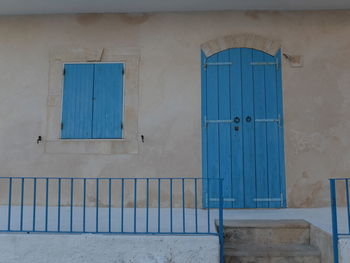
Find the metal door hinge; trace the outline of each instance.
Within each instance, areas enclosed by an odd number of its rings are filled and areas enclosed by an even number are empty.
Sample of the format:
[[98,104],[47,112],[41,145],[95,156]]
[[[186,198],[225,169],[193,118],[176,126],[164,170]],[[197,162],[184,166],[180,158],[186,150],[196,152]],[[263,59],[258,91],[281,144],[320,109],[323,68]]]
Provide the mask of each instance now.
[[256,202],[280,202],[280,207],[283,207],[283,203],[284,197],[282,192],[280,195],[280,198],[254,198],[253,201]]
[[121,123],[121,128],[123,131],[123,123]]
[[263,66],[275,65],[275,66],[278,71],[279,67],[279,62],[276,58],[275,62],[251,62],[250,65],[254,66],[258,66],[265,65]]
[[228,66],[234,64],[231,62],[207,62],[203,64],[204,69],[206,70],[208,66]]
[[122,75],[124,75],[125,74],[124,67],[122,70]]
[[63,75],[65,75],[66,71],[66,69],[63,69]]
[[[235,198],[223,198],[223,202],[235,202]],[[221,200],[218,198],[210,198],[209,201],[212,202],[218,202]]]
[[279,125],[277,126],[281,128],[281,121],[280,114],[278,114],[278,118],[276,119],[272,118],[260,119],[255,119],[255,122],[275,122]]
[[62,121],[61,124],[61,130],[63,130],[64,125]]

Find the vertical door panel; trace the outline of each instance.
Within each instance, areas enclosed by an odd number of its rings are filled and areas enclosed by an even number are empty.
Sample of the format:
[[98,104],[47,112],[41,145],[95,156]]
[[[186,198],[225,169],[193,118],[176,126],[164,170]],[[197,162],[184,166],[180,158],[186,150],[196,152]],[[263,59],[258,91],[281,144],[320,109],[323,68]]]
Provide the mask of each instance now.
[[[232,202],[230,201],[232,198],[232,193],[231,162],[232,158],[231,151],[231,134],[234,130],[231,130],[231,123],[219,123],[219,153],[220,177],[224,178],[223,191],[224,201],[225,199],[224,206],[226,208],[232,208]],[[231,120],[230,85],[230,65],[219,65],[218,68],[218,98],[219,120]],[[226,63],[230,61],[230,54],[229,50],[218,53],[218,59],[219,63]]]
[[[263,201],[269,197],[268,180],[268,173],[267,150],[267,140],[266,122],[255,121],[255,152],[256,160],[255,164],[256,172],[256,190],[257,188],[256,197],[256,201],[257,207],[267,208],[269,204],[268,201]],[[264,119],[266,118],[266,112],[267,98],[265,95],[265,90],[269,88],[268,86],[268,82],[265,83],[265,70],[266,66],[262,65],[253,65],[254,98],[255,120]],[[253,50],[253,62],[265,62],[265,57],[263,52],[255,50]]]
[[275,58],[279,64],[279,67],[277,67],[276,72],[277,99],[277,111],[279,115],[280,120],[280,124],[278,130],[278,142],[279,164],[279,169],[280,189],[281,194],[282,192],[282,197],[283,199],[281,203],[281,207],[286,207],[286,197],[285,172],[284,149],[284,122],[283,105],[282,82],[282,77],[281,50],[279,50],[275,56]]
[[92,124],[92,107],[93,85],[93,74],[94,65],[90,64],[66,64],[64,67],[65,72],[64,79],[63,101],[62,108],[62,120],[61,139],[84,139],[91,138]]
[[[279,127],[277,122],[267,122],[267,143],[268,149],[267,153],[268,161],[269,191],[269,199],[277,199],[281,197],[279,172],[279,166],[278,143],[278,131]],[[276,74],[276,66],[266,66],[265,72],[266,84],[268,87],[266,90],[266,112],[267,118],[272,119],[278,119],[277,102],[277,97]],[[270,201],[270,207],[280,207],[281,201]],[[274,57],[265,54],[265,58],[267,62],[275,62]]]
[[254,107],[253,103],[254,99],[254,90],[252,62],[252,49],[243,48],[241,49],[242,59],[242,92],[243,114],[243,148],[244,178],[245,200],[245,207],[250,208],[256,208],[256,203],[254,200],[256,197],[256,188],[255,165],[255,146],[254,123]]
[[[210,178],[220,178],[220,160],[219,137],[219,124],[215,123],[211,123],[207,125],[208,145],[208,150],[207,154],[208,158],[208,174]],[[218,120],[219,116],[219,111],[218,104],[219,100],[218,81],[218,66],[212,65],[214,66],[208,66],[206,70],[207,72],[207,87],[208,85],[207,94],[207,120]],[[210,181],[209,194],[210,198],[218,198],[218,193],[216,185],[214,180]],[[218,63],[218,55],[214,55],[209,57],[207,61],[209,63]],[[210,202],[210,206],[217,206],[218,202]]]
[[[241,55],[241,49],[237,48],[238,49],[230,49],[230,57],[232,64],[230,72],[230,83],[231,91],[230,89],[231,111],[231,118],[233,119],[237,117],[240,120],[236,123],[231,124],[232,128],[231,135],[232,169],[232,195],[235,200],[232,207],[239,208],[244,207],[244,184],[243,161],[243,155],[242,126],[243,121],[242,110],[242,84]],[[235,127],[238,127],[238,131],[235,130]]]
[[95,64],[95,68],[93,108],[93,138],[99,139],[114,138],[122,138],[122,128],[123,106],[123,63],[114,63],[112,64]]
[[[208,106],[207,97],[207,74],[206,67],[205,69],[204,65],[206,62],[206,58],[203,52],[201,52],[201,61],[202,59],[201,68],[201,76],[202,90],[201,94],[202,96],[201,100],[202,112],[202,172],[203,178],[207,178],[211,175],[208,172],[208,136],[207,131],[208,133],[207,126],[205,121],[207,118],[207,104]],[[202,183],[203,193],[207,193],[207,183],[208,183],[206,179],[204,179]],[[203,206],[206,207],[208,206],[207,198],[206,194],[203,194],[202,197]]]

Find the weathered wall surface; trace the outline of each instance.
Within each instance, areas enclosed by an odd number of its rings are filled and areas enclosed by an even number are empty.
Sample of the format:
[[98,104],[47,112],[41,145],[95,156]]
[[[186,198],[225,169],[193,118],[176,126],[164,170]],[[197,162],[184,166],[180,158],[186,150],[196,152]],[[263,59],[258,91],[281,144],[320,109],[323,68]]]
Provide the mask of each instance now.
[[[1,169],[0,176],[70,176],[91,177],[160,176],[164,177],[201,176],[201,155],[200,100],[201,96],[200,69],[200,45],[209,40],[226,35],[243,33],[256,34],[281,42],[283,50],[287,54],[304,56],[304,65],[300,68],[291,68],[287,61],[283,61],[283,80],[285,124],[286,180],[289,207],[305,207],[324,206],[328,204],[328,176],[341,177],[349,175],[350,141],[350,74],[350,11],[332,11],[328,12],[219,12],[130,15],[122,14],[76,15],[0,17],[0,165]],[[100,155],[94,154],[53,154],[45,153],[43,144],[36,144],[37,135],[46,135],[47,123],[47,107],[50,54],[56,50],[75,48],[110,48],[132,48],[139,51],[140,57],[138,132],[145,135],[145,144],[140,143],[137,154]]]
[[127,262],[140,263],[144,262],[155,263],[179,263],[186,262],[190,263],[199,262],[208,262],[212,263],[219,262],[219,244],[217,236],[202,236],[198,237],[190,236],[139,236],[93,235],[27,235],[29,234],[9,235],[5,234],[0,236],[0,242],[1,246],[0,251],[2,256],[0,262],[12,263],[29,262],[45,263],[48,262],[56,263],[71,262],[78,263],[82,262],[86,263],[103,262],[116,262],[120,263]]

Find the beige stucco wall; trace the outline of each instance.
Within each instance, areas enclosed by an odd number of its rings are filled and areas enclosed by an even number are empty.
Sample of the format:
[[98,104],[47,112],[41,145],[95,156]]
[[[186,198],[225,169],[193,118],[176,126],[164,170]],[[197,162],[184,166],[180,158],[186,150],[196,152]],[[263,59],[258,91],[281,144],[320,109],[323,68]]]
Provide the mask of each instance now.
[[[328,12],[228,12],[133,15],[73,15],[0,17],[0,176],[24,176],[137,177],[172,177],[201,176],[201,150],[200,105],[201,101],[200,64],[200,45],[209,40],[226,35],[244,33],[257,34],[272,40],[280,41],[283,51],[289,54],[303,56],[303,68],[292,68],[284,59],[283,66],[283,80],[285,124],[286,180],[289,207],[324,206],[328,204],[328,177],[341,177],[350,175],[350,87],[350,11]],[[138,132],[145,135],[145,144],[140,143],[138,153],[112,155],[52,154],[44,152],[44,144],[36,144],[37,135],[46,135],[48,110],[47,105],[49,78],[49,61],[52,51],[73,48],[131,48],[138,51],[140,56]]]

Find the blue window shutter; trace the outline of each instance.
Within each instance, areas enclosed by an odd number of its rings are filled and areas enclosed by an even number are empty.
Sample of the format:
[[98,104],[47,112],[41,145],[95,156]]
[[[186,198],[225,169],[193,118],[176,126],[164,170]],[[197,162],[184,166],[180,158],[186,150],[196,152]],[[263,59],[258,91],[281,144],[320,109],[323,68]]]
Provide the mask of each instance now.
[[92,102],[93,88],[94,68],[94,64],[66,64],[64,68],[64,84],[63,97],[62,112],[61,135],[61,139],[84,139],[91,138],[92,126]]
[[108,139],[122,138],[123,96],[123,63],[103,63],[101,64],[95,64],[94,84],[93,107],[93,119],[92,138],[97,139]]

